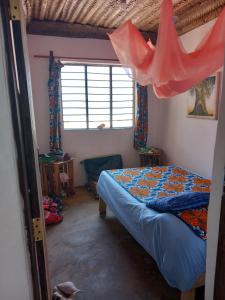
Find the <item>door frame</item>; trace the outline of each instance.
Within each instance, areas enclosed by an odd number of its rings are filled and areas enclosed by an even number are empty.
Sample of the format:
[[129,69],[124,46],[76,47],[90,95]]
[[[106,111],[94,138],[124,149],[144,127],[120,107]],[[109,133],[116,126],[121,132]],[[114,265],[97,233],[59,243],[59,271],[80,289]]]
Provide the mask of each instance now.
[[[33,300],[50,300],[50,287],[49,282],[46,243],[44,223],[42,206],[40,205],[41,196],[40,177],[38,167],[38,154],[36,142],[36,137],[34,125],[34,118],[31,93],[31,85],[28,71],[28,57],[26,57],[23,26],[25,27],[22,10],[19,0],[5,0],[0,2],[0,10],[4,35],[4,45],[7,50],[5,59],[7,68],[7,76],[9,88],[10,102],[14,136],[17,154],[17,165],[20,191],[23,201],[25,228],[27,239],[30,261],[30,267],[33,289]],[[35,231],[34,220],[39,221],[40,227],[37,229],[42,236],[38,240],[35,236]]]
[[214,300],[220,300],[224,299],[224,294],[225,272],[225,221],[225,193],[222,198],[221,208],[220,219],[219,235],[218,244],[217,255],[216,270],[214,288]]

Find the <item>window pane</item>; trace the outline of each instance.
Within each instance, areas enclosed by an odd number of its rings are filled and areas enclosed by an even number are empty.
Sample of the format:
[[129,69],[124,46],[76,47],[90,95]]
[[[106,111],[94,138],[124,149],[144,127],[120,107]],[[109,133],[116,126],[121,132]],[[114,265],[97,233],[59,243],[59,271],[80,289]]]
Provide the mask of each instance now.
[[69,102],[63,101],[62,104],[63,108],[85,108],[86,106],[86,102],[82,101],[67,101]]
[[70,94],[75,93],[80,94],[85,93],[85,88],[83,87],[62,87],[62,93],[72,93]]
[[113,127],[118,128],[128,127],[132,127],[133,126],[133,122],[132,120],[128,121],[130,120],[126,121],[113,121],[112,123]]
[[133,93],[129,95],[113,95],[113,101],[120,101],[133,100],[134,96],[133,97]]
[[133,108],[113,108],[113,115],[116,114],[123,114],[126,113],[124,114],[128,113],[132,114],[133,112]]
[[99,114],[109,114],[110,116],[110,109],[105,109],[107,108],[101,109],[96,109],[98,108],[94,109],[90,108],[88,110],[90,116],[90,114],[94,115]]
[[115,81],[132,81],[132,77],[131,77],[127,75],[112,75],[112,80]]
[[120,120],[118,121],[123,120],[133,120],[133,114],[123,114],[121,115],[113,115],[112,117],[113,121]]
[[108,95],[93,95],[89,94],[88,97],[88,101],[110,101],[110,97],[108,93]]
[[86,109],[82,108],[63,108],[63,115],[82,115],[80,114],[85,115],[86,113]]
[[91,108],[109,108],[110,106],[110,102],[90,102],[89,100],[88,107]]
[[131,81],[114,81],[113,80],[112,85],[113,88],[120,87],[125,88],[123,87],[133,88],[133,82]]
[[83,80],[61,80],[61,85],[64,86],[75,87],[73,86],[84,87],[85,85],[85,81]]
[[68,72],[84,72],[85,70],[84,66],[76,65],[66,65],[62,67],[61,72],[61,73]]
[[76,100],[81,101],[81,100],[85,101],[85,94],[66,94],[62,93],[62,98],[63,102],[64,100],[67,101],[65,100],[73,101],[71,100],[76,101]]
[[103,81],[89,80],[88,83],[88,87],[108,87],[109,89],[110,83],[109,85],[109,81]]
[[91,73],[87,74],[87,79],[90,80],[102,80],[104,81],[109,80],[109,75],[105,74],[94,74]]
[[105,124],[105,127],[103,128],[110,128],[110,122],[109,121],[107,122],[108,121],[102,122],[95,121],[93,122],[89,122],[89,128],[92,129],[97,129],[98,126],[102,124]]
[[64,129],[86,129],[87,127],[86,122],[64,122]]
[[88,87],[88,93],[91,94],[109,94],[110,92],[109,88],[92,88]]
[[64,115],[63,117],[63,121],[71,121],[69,122],[74,121],[86,121],[86,115],[76,116],[68,116]]
[[113,108],[127,108],[125,107],[133,108],[133,101],[116,101],[118,102],[113,102]]
[[109,74],[109,67],[107,66],[87,66],[87,72],[90,73],[98,73]]
[[101,121],[99,122],[104,123],[106,121],[110,121],[110,115],[89,115],[89,121]]
[[85,74],[83,73],[61,73],[61,79],[83,79],[84,81],[85,77]]
[[128,94],[128,95],[131,94],[132,96],[133,92],[133,89],[131,88],[113,88],[113,94],[121,94],[119,95]]
[[128,71],[129,73],[129,69],[126,69],[122,67],[118,66],[119,67],[113,66],[112,69],[112,74],[127,74]]

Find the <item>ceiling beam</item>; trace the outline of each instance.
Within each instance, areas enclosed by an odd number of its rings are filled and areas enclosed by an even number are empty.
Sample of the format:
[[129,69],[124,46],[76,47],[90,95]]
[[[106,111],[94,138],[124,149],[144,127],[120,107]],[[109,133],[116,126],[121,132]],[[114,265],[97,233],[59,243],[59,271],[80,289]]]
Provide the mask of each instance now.
[[[107,40],[109,39],[107,33],[111,33],[114,29],[100,27],[88,25],[65,23],[66,22],[46,21],[31,21],[27,26],[27,34],[39,35],[56,36],[60,37],[81,38],[85,38],[102,39]],[[153,32],[145,32],[141,31],[141,32],[146,41],[150,38],[153,43],[155,44],[157,37],[157,33]]]

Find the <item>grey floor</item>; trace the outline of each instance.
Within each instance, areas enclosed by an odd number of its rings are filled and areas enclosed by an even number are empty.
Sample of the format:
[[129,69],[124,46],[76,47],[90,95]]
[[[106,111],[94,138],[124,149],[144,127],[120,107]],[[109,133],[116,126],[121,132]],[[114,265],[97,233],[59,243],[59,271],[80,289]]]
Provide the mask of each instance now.
[[98,211],[98,201],[83,188],[78,188],[75,196],[64,200],[65,205],[65,209],[64,213],[65,217],[63,222],[57,225],[52,225],[47,228],[47,237],[49,266],[52,286],[58,283],[66,281],[72,281],[82,292],[76,295],[76,299],[81,300],[173,300],[179,299],[180,294],[177,290],[170,287],[168,285],[159,272],[154,261],[145,251],[130,235],[110,212],[105,219],[99,218]]

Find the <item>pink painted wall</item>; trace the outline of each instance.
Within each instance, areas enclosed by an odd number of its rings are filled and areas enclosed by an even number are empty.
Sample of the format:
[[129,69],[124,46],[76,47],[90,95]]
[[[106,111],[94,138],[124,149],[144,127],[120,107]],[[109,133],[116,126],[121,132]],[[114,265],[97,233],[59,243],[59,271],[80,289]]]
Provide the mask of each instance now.
[[[186,108],[189,95],[187,92],[168,100],[159,100],[153,97],[149,103],[150,116],[149,131],[149,143],[163,149],[167,161],[190,169],[202,175],[202,176],[211,177],[212,173],[213,159],[217,126],[217,120],[186,118]],[[188,52],[194,49],[210,27],[212,26],[213,22],[209,22],[209,23],[194,30],[182,36],[182,42]]]
[[[95,57],[99,58],[112,59],[116,58],[115,54],[109,41],[100,40],[80,39],[40,36],[28,35],[28,43],[30,60],[32,84],[35,118],[36,122],[37,138],[40,152],[48,152],[49,148],[48,144],[49,138],[48,109],[48,91],[47,87],[48,77],[48,59],[33,58],[35,54],[39,54],[48,55],[50,50],[53,50],[55,55],[62,56],[82,57],[91,58]],[[75,160],[74,164],[75,168],[75,185],[83,185],[85,182],[85,176],[83,168],[80,164],[80,161],[86,158],[117,153],[122,154],[125,167],[138,166],[138,157],[133,148],[133,129],[123,129],[121,130],[106,130],[100,131],[96,130],[88,131],[77,131],[71,130],[62,132],[62,141],[64,151],[69,153]]]

